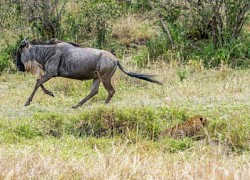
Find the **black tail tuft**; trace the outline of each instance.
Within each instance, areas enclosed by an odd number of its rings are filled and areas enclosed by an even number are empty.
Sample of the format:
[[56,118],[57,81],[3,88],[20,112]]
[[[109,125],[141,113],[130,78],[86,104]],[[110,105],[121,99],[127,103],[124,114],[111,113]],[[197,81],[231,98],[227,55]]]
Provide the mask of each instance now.
[[141,74],[133,72],[128,72],[125,70],[124,69],[119,62],[118,60],[117,63],[118,66],[121,70],[122,71],[126,74],[132,77],[138,78],[143,80],[147,81],[161,85],[162,85],[162,83],[156,80],[151,78],[152,77],[154,76],[152,75]]

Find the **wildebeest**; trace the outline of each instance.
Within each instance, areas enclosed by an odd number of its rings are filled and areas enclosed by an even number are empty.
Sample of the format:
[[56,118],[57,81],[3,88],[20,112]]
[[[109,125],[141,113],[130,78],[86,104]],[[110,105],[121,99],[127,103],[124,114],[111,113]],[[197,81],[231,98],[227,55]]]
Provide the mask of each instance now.
[[26,100],[25,106],[29,105],[33,98],[38,88],[41,87],[44,93],[49,95],[54,96],[52,92],[46,89],[43,85],[44,83],[53,77],[64,77],[73,79],[84,80],[89,80],[93,79],[93,83],[91,88],[91,92],[73,108],[77,108],[82,105],[92,97],[98,93],[100,83],[101,81],[108,93],[108,96],[105,102],[108,104],[115,92],[115,91],[111,83],[111,79],[116,70],[117,66],[125,73],[130,76],[134,77],[158,84],[162,85],[159,81],[152,79],[151,75],[148,75],[131,72],[127,72],[121,65],[115,56],[108,51],[91,48],[83,48],[74,43],[66,42],[58,42],[45,45],[38,45],[32,44],[25,38],[21,42],[17,52],[17,59],[16,63],[18,71],[26,71],[31,73],[37,76],[37,81],[34,89],[27,101]]

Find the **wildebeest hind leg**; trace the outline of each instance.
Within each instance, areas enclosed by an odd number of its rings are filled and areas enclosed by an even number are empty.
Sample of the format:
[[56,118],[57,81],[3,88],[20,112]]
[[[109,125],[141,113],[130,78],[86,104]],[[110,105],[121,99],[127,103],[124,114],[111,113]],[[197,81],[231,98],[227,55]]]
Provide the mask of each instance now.
[[105,102],[106,104],[109,103],[115,92],[115,90],[112,85],[111,83],[111,79],[109,78],[110,79],[106,79],[102,81],[103,84],[105,88],[108,92],[108,96]]
[[30,103],[32,100],[36,92],[39,87],[40,86],[47,81],[53,77],[55,75],[49,74],[45,74],[41,79],[37,80],[35,87],[33,91],[28,99],[25,104],[25,106],[31,105],[30,104]]
[[109,68],[105,68],[99,72],[97,72],[97,74],[99,78],[103,84],[108,93],[108,96],[106,100],[105,101],[106,104],[109,103],[115,92],[115,89],[113,87],[111,83],[111,79],[116,70],[117,66],[117,64],[114,60],[113,64],[111,64]]
[[75,109],[81,106],[91,98],[97,94],[98,92],[99,87],[100,83],[100,79],[99,78],[95,78],[93,81],[92,88],[91,86],[91,91],[87,97],[86,97],[75,106],[71,107],[74,108],[75,108]]

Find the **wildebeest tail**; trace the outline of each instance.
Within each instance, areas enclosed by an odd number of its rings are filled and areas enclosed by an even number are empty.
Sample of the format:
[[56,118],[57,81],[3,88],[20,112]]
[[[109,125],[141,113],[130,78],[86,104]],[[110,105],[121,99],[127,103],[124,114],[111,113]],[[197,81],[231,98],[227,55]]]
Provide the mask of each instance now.
[[143,80],[147,81],[161,85],[162,85],[162,83],[156,80],[151,78],[153,75],[139,74],[140,73],[131,72],[127,72],[121,65],[119,61],[117,61],[117,64],[118,66],[121,70],[122,71],[126,74],[132,77],[138,78]]

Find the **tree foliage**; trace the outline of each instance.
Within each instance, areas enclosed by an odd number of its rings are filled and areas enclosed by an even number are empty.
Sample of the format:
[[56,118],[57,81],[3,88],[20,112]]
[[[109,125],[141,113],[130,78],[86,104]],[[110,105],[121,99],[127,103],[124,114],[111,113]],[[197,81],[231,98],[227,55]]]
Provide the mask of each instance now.
[[[8,49],[14,49],[7,46],[15,47],[17,42],[24,36],[37,39],[46,40],[53,38],[87,44],[94,47],[103,48],[107,48],[112,42],[112,47],[121,48],[120,44],[111,36],[113,24],[118,23],[117,19],[122,16],[129,16],[134,17],[134,15],[148,19],[154,22],[154,26],[158,26],[157,29],[162,29],[160,33],[158,32],[153,36],[142,44],[136,44],[137,49],[139,46],[139,52],[143,52],[143,56],[155,60],[170,57],[175,57],[182,62],[187,62],[190,60],[201,60],[209,67],[218,66],[222,61],[235,66],[247,64],[250,58],[249,45],[249,41],[242,36],[242,29],[249,16],[250,0],[189,0],[185,1],[179,0],[155,0],[151,1],[147,0],[78,0],[74,1],[62,0],[53,0],[49,1],[35,0],[0,0],[0,38],[1,38],[0,45],[1,54],[0,60],[3,67],[9,67],[8,60],[15,52],[10,53]],[[12,37],[17,37],[14,43]],[[124,49],[134,47],[128,47],[124,45]],[[169,52],[176,53],[169,56]],[[133,50],[129,52],[138,52]]]
[[222,47],[223,44],[235,39],[239,37],[243,26],[246,21],[247,17],[250,7],[250,1],[246,0],[239,1],[231,0],[197,0],[179,1],[173,0],[169,1],[161,0],[156,3],[158,5],[158,9],[159,13],[163,16],[165,21],[172,24],[181,24],[186,27],[188,27],[186,32],[189,39],[212,39],[214,46],[218,47]]
[[67,37],[74,37],[76,41],[84,38],[95,37],[95,46],[100,47],[100,48],[104,46],[106,42],[107,35],[111,31],[112,25],[112,20],[116,19],[120,14],[120,7],[114,1],[110,0],[102,1],[98,0],[96,1],[84,0],[76,4],[76,6],[80,6],[80,8],[74,11],[67,12],[65,19],[65,31],[64,35]]

